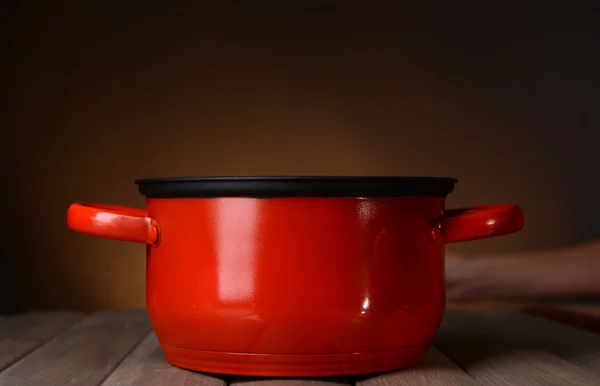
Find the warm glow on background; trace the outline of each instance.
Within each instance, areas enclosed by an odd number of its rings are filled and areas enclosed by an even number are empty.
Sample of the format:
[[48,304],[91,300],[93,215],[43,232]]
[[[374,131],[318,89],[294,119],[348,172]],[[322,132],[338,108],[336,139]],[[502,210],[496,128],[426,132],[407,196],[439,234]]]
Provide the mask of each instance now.
[[[9,99],[4,150],[6,177],[2,191],[4,224],[3,291],[7,307],[81,308],[134,307],[144,305],[145,247],[82,235],[67,229],[64,214],[70,202],[85,201],[144,207],[144,202],[132,180],[143,177],[198,175],[305,174],[388,175],[426,175],[456,177],[460,181],[447,203],[447,207],[509,202],[521,204],[527,219],[523,232],[500,238],[451,246],[463,252],[510,251],[558,245],[597,236],[598,165],[600,161],[597,107],[590,104],[591,79],[598,80],[598,70],[586,64],[585,55],[594,44],[585,32],[585,20],[576,21],[563,39],[552,39],[552,26],[559,16],[519,5],[521,16],[516,17],[509,7],[490,13],[485,23],[449,6],[448,13],[420,10],[412,14],[379,7],[364,11],[363,5],[340,5],[339,9],[284,6],[208,7],[200,12],[130,7],[121,18],[99,1],[61,9],[16,9],[8,62]],[[538,30],[522,14],[539,19]],[[229,289],[242,297],[243,287]],[[20,300],[16,305],[9,294],[17,294]]]

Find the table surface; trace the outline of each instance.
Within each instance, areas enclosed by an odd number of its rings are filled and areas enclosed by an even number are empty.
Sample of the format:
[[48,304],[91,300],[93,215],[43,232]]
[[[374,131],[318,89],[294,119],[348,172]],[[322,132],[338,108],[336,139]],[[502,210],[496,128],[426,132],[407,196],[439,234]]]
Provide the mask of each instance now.
[[112,385],[244,385],[248,386],[269,385],[473,385],[600,385],[600,335],[544,318],[511,310],[470,310],[448,309],[441,328],[424,362],[416,367],[387,373],[350,377],[318,379],[273,379],[230,376],[224,377],[188,371],[167,364],[144,310],[114,310],[95,313],[53,312],[39,312],[0,317],[0,385]]

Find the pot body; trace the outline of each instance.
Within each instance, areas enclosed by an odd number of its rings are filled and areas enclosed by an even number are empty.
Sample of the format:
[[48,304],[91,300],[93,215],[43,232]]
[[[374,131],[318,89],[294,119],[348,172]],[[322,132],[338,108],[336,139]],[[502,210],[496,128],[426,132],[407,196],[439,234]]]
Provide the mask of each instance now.
[[438,329],[444,311],[444,283],[443,244],[431,243],[431,222],[443,213],[444,200],[440,198],[406,197],[389,199],[343,198],[283,198],[147,199],[148,215],[160,223],[161,237],[159,246],[148,247],[147,268],[147,307],[154,329],[161,344],[178,348],[211,352],[292,355],[352,354],[391,351],[429,344]]
[[495,236],[520,230],[523,225],[522,212],[515,204],[445,210],[445,197],[404,196],[392,198],[338,197],[334,198],[304,197],[265,198],[235,197],[198,198],[147,198],[147,210],[95,204],[72,204],[66,220],[71,228],[84,233],[147,244],[147,308],[152,326],[168,361],[176,366],[205,372],[265,376],[325,376],[380,372],[411,366],[422,361],[440,325],[445,308],[444,243]]

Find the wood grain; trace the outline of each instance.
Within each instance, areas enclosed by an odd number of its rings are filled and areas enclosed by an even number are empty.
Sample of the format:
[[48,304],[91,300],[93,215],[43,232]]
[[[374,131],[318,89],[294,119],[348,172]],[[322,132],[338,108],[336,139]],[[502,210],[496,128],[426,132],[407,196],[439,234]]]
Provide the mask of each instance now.
[[143,341],[115,370],[102,384],[104,386],[124,386],[129,385],[133,386],[137,385],[142,386],[166,385],[175,386],[179,385],[192,386],[225,386],[227,383],[221,378],[190,371],[178,368],[168,363],[160,347],[155,335],[152,331]]
[[[424,362],[418,366],[393,372],[348,378],[299,379],[281,379],[246,377],[227,377],[233,385],[254,386],[285,385],[325,386],[355,384],[359,386],[412,385],[585,385],[600,385],[600,335],[577,329],[552,321],[514,311],[498,310],[456,310],[448,309],[437,337]],[[150,325],[145,310],[102,312],[86,316],[79,313],[35,313],[0,318],[0,365],[4,364],[5,370],[0,372],[0,385],[101,385],[106,386],[129,385],[169,385],[224,386],[228,383],[223,377],[184,370],[168,364]]]
[[487,323],[493,325],[505,335],[510,335],[511,339],[519,344],[530,342],[545,349],[578,366],[586,369],[600,378],[600,335],[576,328],[543,318],[520,313],[500,311],[487,312],[479,316]]
[[357,378],[357,386],[390,386],[394,385],[453,386],[463,386],[476,385],[477,383],[471,376],[467,374],[440,351],[436,347],[431,347],[428,352],[424,362],[420,365],[410,368],[400,370],[375,376]]
[[0,318],[0,371],[4,369],[41,345],[48,341],[56,335],[77,322],[83,319],[84,313],[68,312],[56,312],[52,313],[40,312],[33,312]]
[[486,385],[510,384],[527,385],[585,385],[600,384],[600,377],[548,351],[546,347],[527,340],[516,339],[512,332],[512,328],[502,328],[498,323],[485,317],[490,312],[447,310],[441,329],[435,340],[435,345],[439,348],[455,362],[480,383]]
[[145,310],[97,312],[62,333],[49,342],[0,373],[0,385],[7,386],[15,385],[42,386],[63,385],[67,384],[78,385],[98,385],[129,353],[140,340],[150,332],[150,325]]

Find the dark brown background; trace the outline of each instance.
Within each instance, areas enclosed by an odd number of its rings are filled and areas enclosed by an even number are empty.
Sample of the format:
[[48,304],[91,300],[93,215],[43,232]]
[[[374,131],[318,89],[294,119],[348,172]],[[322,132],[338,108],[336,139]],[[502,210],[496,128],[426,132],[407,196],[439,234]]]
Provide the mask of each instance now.
[[133,180],[140,177],[186,175],[330,174],[435,175],[458,177],[460,181],[447,206],[513,202],[521,204],[526,213],[526,228],[518,235],[451,246],[454,250],[471,253],[545,248],[598,237],[599,155],[598,3],[594,2],[507,2],[497,6],[455,2],[429,9],[408,8],[349,2],[238,2],[236,6],[162,7],[93,1],[83,5],[60,6],[54,3],[3,2],[5,111],[2,150],[4,171],[2,190],[2,309],[49,308],[95,308],[144,306],[144,246],[80,235],[67,229],[64,213],[72,201],[92,201],[144,207]]

